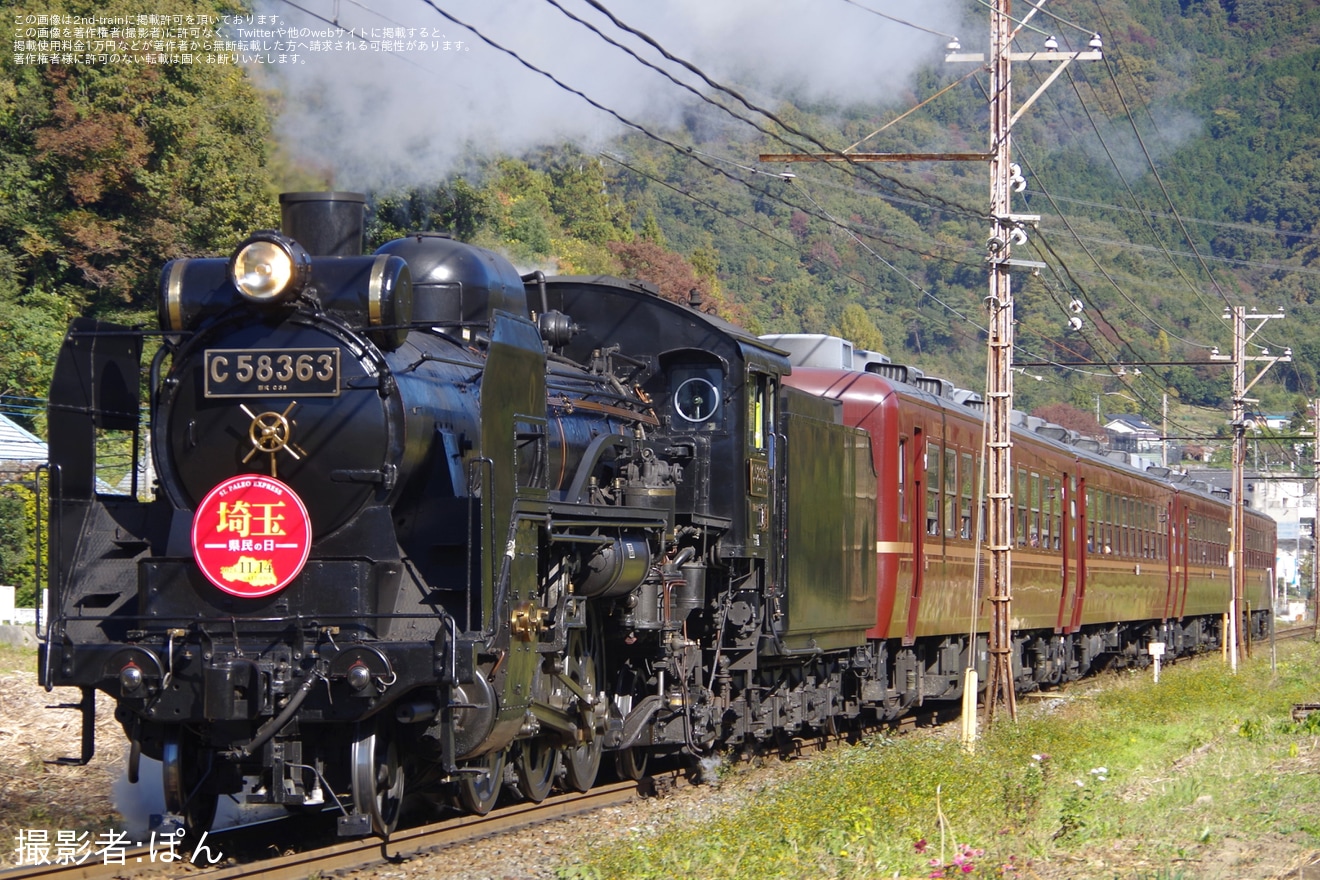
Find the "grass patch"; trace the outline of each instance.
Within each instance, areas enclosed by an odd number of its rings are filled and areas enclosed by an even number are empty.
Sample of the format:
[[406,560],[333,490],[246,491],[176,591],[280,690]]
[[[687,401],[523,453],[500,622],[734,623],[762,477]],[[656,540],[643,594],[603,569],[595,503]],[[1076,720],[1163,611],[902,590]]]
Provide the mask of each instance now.
[[24,647],[0,643],[0,676],[7,675],[15,671],[28,672],[35,672],[37,663],[37,652],[35,647]]
[[1000,724],[969,754],[953,737],[939,733],[875,739],[816,758],[790,783],[747,797],[738,809],[692,820],[677,819],[650,837],[613,842],[595,850],[589,860],[560,870],[563,878],[782,877],[838,878],[979,876],[1144,878],[1273,876],[1320,847],[1320,718],[1297,724],[1289,716],[1292,703],[1320,701],[1320,645],[1296,640],[1279,646],[1278,672],[1272,675],[1266,649],[1234,675],[1214,658],[1167,668],[1156,686],[1148,674],[1127,674],[1073,689],[1061,699],[1023,705],[1018,724]]

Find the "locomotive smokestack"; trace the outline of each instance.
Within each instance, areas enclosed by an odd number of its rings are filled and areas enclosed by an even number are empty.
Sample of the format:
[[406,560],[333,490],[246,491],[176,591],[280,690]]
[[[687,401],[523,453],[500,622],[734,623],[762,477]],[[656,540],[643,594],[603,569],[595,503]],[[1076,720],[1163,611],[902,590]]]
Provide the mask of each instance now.
[[299,243],[313,256],[358,256],[362,255],[365,211],[365,194],[349,192],[294,192],[280,194],[282,232]]

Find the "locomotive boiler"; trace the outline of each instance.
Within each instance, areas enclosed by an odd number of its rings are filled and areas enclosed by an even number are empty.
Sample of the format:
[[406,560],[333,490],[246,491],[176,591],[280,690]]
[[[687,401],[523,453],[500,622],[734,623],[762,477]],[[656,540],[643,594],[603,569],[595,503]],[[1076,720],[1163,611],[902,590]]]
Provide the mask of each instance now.
[[[80,318],[71,325],[55,369],[50,402],[49,606],[39,663],[43,684],[83,689],[84,761],[91,758],[95,691],[108,693],[131,744],[130,777],[142,754],[161,760],[167,811],[194,830],[210,827],[218,797],[336,814],[343,835],[390,834],[406,803],[487,812],[502,795],[541,800],[554,789],[587,790],[608,754],[619,774],[640,777],[651,754],[699,755],[898,714],[925,701],[959,699],[962,668],[984,664],[985,607],[974,580],[973,520],[976,410],[893,369],[799,357],[785,338],[759,339],[691,304],[666,301],[646,282],[519,273],[500,255],[437,234],[414,234],[361,254],[363,196],[343,192],[282,195],[283,229],[252,234],[227,258],[175,259],[162,270],[157,328],[128,328]],[[1023,476],[1019,530],[1048,528],[1052,543],[1022,553],[1027,586],[1015,652],[1019,688],[1072,679],[1103,662],[1143,663],[1138,645],[1162,637],[1184,653],[1217,645],[1227,569],[1219,554],[1228,507],[1213,496],[1119,468],[1079,446],[1023,431],[1020,448],[1042,462]],[[119,451],[148,448],[156,479],[106,483],[105,444]],[[1251,572],[1262,581],[1273,546],[1272,523],[1254,518]],[[1088,555],[1086,534],[1121,537],[1114,559]],[[1109,505],[1122,492],[1140,505]]]

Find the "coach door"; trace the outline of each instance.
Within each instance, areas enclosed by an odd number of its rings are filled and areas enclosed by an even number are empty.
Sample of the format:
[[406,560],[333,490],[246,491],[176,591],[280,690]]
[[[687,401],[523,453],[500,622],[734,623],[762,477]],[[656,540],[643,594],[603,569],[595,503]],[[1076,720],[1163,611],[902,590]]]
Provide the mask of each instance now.
[[1075,632],[1079,625],[1085,589],[1086,567],[1086,546],[1087,522],[1085,478],[1075,473],[1063,473],[1062,478],[1062,512],[1061,593],[1055,632]]
[[[925,574],[925,556],[927,535],[932,533],[932,523],[939,523],[939,474],[938,470],[939,446],[935,450],[935,464],[933,473],[928,465],[926,436],[918,426],[914,431],[910,469],[914,479],[912,498],[913,512],[910,523],[912,539],[911,583],[904,632],[904,644],[911,644],[914,640],[917,615],[924,586]],[[935,488],[933,495],[927,491],[933,479]]]
[[1181,495],[1175,495],[1169,505],[1168,556],[1169,601],[1167,615],[1175,619],[1181,618],[1185,610],[1189,575],[1189,537],[1190,517],[1188,507]]

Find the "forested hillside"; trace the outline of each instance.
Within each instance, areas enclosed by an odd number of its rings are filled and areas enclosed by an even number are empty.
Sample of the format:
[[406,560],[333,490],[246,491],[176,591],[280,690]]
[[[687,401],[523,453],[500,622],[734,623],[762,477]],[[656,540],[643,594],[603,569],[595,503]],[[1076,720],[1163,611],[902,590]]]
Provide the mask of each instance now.
[[[1204,407],[1210,423],[1226,405],[1228,371],[1209,362],[1211,346],[1229,350],[1226,304],[1289,311],[1256,341],[1295,354],[1253,390],[1265,410],[1294,412],[1319,391],[1320,317],[1307,308],[1319,293],[1320,5],[1289,0],[1164,0],[1142,3],[1069,0],[1052,4],[1020,35],[1016,49],[1031,50],[1053,33],[1065,48],[1084,49],[1093,31],[1103,35],[1105,60],[1075,63],[1049,87],[1014,129],[1014,153],[1027,184],[1014,209],[1043,217],[1014,256],[1045,264],[1040,274],[1016,273],[1019,362],[1069,362],[1070,367],[1028,366],[1016,381],[1020,409],[1064,402],[1087,412],[1139,409],[1154,419],[1166,391],[1175,407]],[[709,308],[761,332],[833,331],[976,389],[983,383],[988,179],[984,163],[763,164],[764,152],[986,150],[986,71],[938,62],[924,69],[898,101],[879,105],[826,105],[731,82],[772,118],[707,85],[674,124],[621,135],[603,147],[554,144],[514,156],[468,147],[461,168],[371,191],[373,241],[414,229],[440,229],[509,253],[522,268],[647,276],[675,298],[699,288]],[[276,224],[274,192],[317,184],[357,190],[320,156],[283,148],[274,133],[286,108],[274,81],[225,65],[130,67],[18,64],[8,52],[0,63],[0,388],[4,411],[40,428],[40,404],[62,325],[74,313],[145,316],[153,306],[158,268],[174,255],[227,252],[246,230]],[[1021,102],[1043,82],[1048,64],[1016,64],[1015,99]],[[983,34],[959,34],[967,50],[983,50]],[[969,3],[967,20],[984,24],[985,8]],[[69,2],[42,12],[93,10]],[[897,116],[951,87],[908,117]],[[157,11],[186,11],[168,0]],[[24,8],[7,3],[8,22]],[[1082,328],[1067,327],[1079,307]]]
[[[279,223],[268,156],[272,149],[269,106],[240,68],[229,65],[27,64],[17,22],[38,14],[138,18],[141,6],[124,0],[73,1],[34,8],[22,3],[0,3],[4,23],[14,28],[13,50],[0,55],[0,410],[31,427],[40,423],[54,356],[69,318],[84,313],[142,319],[153,311],[159,268],[172,257],[227,250],[249,228]],[[157,15],[220,15],[225,3],[163,0],[150,10]],[[49,31],[32,43],[49,47]]]
[[[1015,153],[1028,184],[1014,209],[1043,216],[1016,255],[1046,264],[1040,275],[1017,274],[1020,362],[1094,362],[1096,368],[1027,367],[1016,387],[1022,409],[1064,401],[1089,412],[1139,409],[1154,419],[1167,392],[1174,403],[1208,409],[1203,425],[1226,406],[1228,370],[1209,361],[1213,347],[1230,350],[1230,327],[1221,314],[1229,304],[1288,313],[1256,341],[1295,352],[1292,365],[1279,365],[1256,389],[1266,410],[1297,411],[1317,392],[1320,320],[1306,308],[1318,294],[1316,146],[1320,137],[1320,10],[1313,3],[1168,0],[1142,4],[1057,3],[1058,20],[1039,18],[1069,48],[1084,48],[1091,34],[1068,25],[1081,21],[1104,35],[1105,61],[1075,64],[1045,91],[1015,129]],[[624,137],[595,156],[557,150],[489,163],[481,175],[448,180],[382,200],[382,230],[426,221],[570,271],[663,272],[655,261],[637,263],[637,248],[666,248],[685,257],[700,282],[718,291],[719,308],[761,331],[834,331],[977,388],[983,380],[987,171],[981,163],[769,166],[756,161],[762,152],[819,152],[861,142],[861,151],[985,150],[987,74],[980,70],[911,116],[869,138],[896,116],[970,72],[941,65],[925,70],[904,105],[870,107],[778,104],[759,132],[708,102],[689,109],[682,130]],[[1045,65],[1019,64],[1014,87],[1020,101],[1044,81]],[[1041,33],[1025,32],[1017,43],[1020,50],[1039,48]],[[1067,321],[1080,306],[1083,327],[1072,331]],[[679,296],[691,280],[668,284]],[[724,94],[714,96],[750,116]]]

